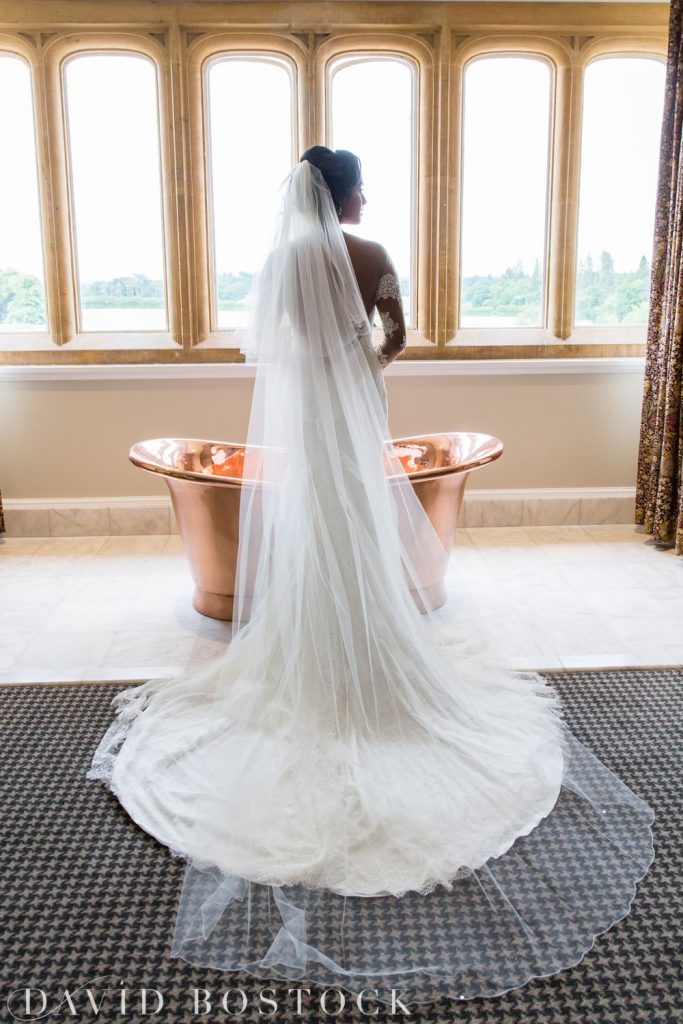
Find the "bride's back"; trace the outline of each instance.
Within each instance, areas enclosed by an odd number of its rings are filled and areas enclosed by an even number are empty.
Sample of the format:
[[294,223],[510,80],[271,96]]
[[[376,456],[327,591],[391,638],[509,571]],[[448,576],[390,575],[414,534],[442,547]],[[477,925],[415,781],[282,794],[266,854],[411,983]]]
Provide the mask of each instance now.
[[366,311],[370,315],[375,304],[378,282],[384,271],[386,259],[385,249],[378,243],[343,232],[352,266],[357,280]]

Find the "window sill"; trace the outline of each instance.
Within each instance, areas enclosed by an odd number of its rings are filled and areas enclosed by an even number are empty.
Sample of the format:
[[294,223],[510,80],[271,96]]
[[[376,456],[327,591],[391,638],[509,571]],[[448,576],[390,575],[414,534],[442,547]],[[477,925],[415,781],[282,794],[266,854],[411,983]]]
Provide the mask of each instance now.
[[56,344],[47,333],[30,333],[20,334],[0,333],[0,354],[30,354],[36,352],[94,352],[101,354],[113,351],[126,351],[165,350],[183,351],[167,331],[127,332],[103,332],[78,333],[69,341],[61,345]]
[[[400,357],[383,371],[386,377],[469,377],[531,375],[580,375],[585,374],[644,373],[645,357],[609,357],[557,359],[501,359],[433,360],[427,359],[407,360]],[[45,381],[170,380],[213,380],[254,377],[256,366],[243,363],[201,363],[65,365],[0,365],[0,381],[32,382]]]

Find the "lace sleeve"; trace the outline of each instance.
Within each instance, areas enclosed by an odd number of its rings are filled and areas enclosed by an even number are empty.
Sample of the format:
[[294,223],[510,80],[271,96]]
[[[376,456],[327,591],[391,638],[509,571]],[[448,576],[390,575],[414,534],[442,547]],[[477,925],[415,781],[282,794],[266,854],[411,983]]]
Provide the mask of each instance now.
[[381,365],[385,366],[406,347],[407,341],[399,279],[392,262],[387,253],[384,271],[379,278],[375,298],[375,303],[381,322],[384,334],[383,344],[375,348]]
[[377,289],[376,295],[376,299],[393,298],[401,300],[401,296],[399,280],[395,273],[386,273],[380,278]]

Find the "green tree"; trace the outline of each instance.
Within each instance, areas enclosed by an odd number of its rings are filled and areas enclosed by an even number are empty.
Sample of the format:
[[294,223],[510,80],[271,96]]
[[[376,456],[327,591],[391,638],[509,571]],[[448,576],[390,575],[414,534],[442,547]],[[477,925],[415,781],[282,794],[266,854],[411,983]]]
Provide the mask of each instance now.
[[106,280],[99,280],[82,283],[83,304],[88,308],[111,307],[143,307],[158,308],[163,304],[164,288],[162,281],[138,273]]
[[43,324],[45,320],[45,304],[42,283],[36,276],[17,271],[11,268],[0,269],[0,323],[23,325],[28,324]]
[[650,265],[648,260],[644,254],[641,258],[638,268],[637,275],[640,278],[647,278],[649,281],[650,273]]

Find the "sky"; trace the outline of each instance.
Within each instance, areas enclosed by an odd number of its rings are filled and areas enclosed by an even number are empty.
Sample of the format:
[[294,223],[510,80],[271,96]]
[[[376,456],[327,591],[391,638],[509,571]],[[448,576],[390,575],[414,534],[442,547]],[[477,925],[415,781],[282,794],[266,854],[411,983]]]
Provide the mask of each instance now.
[[[159,279],[163,276],[163,256],[156,84],[153,64],[145,58],[122,55],[88,55],[70,59],[65,69],[78,260],[83,280],[105,279],[137,272]],[[519,259],[528,273],[542,252],[545,222],[550,92],[550,69],[542,60],[495,57],[480,59],[466,67],[464,92],[462,274],[499,274]],[[663,62],[645,58],[597,60],[587,68],[582,139],[579,254],[612,252],[616,270],[634,269],[643,253],[650,259],[665,70]],[[261,61],[222,61],[210,65],[208,84],[216,263],[219,271],[257,270],[270,236],[277,200],[277,188],[298,156],[292,149],[290,78],[285,68]],[[332,80],[331,143],[361,156],[367,202],[361,227],[350,229],[385,244],[402,275],[409,273],[410,255],[414,88],[411,71],[405,62],[376,58],[340,66]],[[26,64],[15,58],[0,55],[0,134],[15,159],[0,162],[0,268],[9,266],[42,276],[30,86]]]

